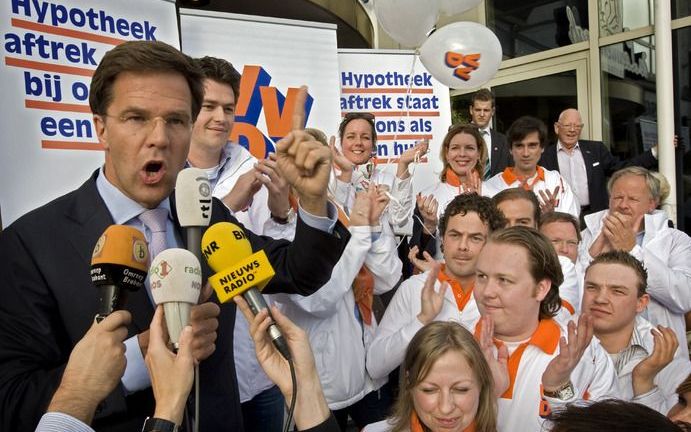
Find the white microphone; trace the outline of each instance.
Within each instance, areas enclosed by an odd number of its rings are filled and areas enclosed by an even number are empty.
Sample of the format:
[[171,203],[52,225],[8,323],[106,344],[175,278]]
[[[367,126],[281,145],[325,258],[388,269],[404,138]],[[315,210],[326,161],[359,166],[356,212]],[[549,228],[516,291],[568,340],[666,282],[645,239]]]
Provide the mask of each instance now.
[[197,303],[201,290],[201,267],[198,259],[189,251],[179,248],[172,248],[163,251],[156,256],[152,262],[149,272],[149,277],[152,296],[156,305],[163,304],[168,331],[171,341],[177,350],[181,331],[189,323],[191,306]]
[[176,182],[176,190],[175,194],[176,212],[181,227],[185,228],[187,244],[187,249],[195,255],[201,263],[201,228],[209,225],[212,209],[212,193],[211,186],[206,173],[204,170],[190,167],[182,170],[178,175]]

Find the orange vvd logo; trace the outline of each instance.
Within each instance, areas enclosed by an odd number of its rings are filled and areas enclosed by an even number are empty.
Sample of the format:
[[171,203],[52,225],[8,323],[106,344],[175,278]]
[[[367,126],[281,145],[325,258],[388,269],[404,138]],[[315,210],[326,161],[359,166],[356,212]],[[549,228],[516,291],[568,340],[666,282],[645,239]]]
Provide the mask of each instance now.
[[481,57],[480,53],[469,54],[465,55],[457,52],[447,51],[445,55],[445,63],[449,68],[453,68],[453,75],[457,78],[467,81],[470,79],[470,74],[475,70],[479,68],[480,64],[479,60]]

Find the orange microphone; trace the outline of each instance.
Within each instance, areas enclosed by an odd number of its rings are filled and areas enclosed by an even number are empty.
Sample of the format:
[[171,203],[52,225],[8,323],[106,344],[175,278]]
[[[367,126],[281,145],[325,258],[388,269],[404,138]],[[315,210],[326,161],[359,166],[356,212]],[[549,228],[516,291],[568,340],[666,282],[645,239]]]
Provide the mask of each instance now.
[[112,312],[123,308],[129,291],[135,291],[142,288],[146,279],[149,260],[149,254],[147,244],[143,233],[135,228],[123,225],[111,225],[104,232],[95,245],[92,256],[90,273],[93,285],[99,290],[99,308],[96,319],[99,323]]

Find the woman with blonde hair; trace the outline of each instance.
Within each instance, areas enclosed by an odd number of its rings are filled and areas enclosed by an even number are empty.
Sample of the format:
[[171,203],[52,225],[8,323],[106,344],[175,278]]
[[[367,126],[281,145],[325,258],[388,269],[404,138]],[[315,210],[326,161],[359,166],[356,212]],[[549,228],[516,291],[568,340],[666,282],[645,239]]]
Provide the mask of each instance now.
[[411,340],[401,367],[399,396],[395,404],[393,414],[389,419],[367,426],[362,432],[496,432],[497,407],[492,374],[481,349],[471,333],[455,322],[433,322],[422,328]]

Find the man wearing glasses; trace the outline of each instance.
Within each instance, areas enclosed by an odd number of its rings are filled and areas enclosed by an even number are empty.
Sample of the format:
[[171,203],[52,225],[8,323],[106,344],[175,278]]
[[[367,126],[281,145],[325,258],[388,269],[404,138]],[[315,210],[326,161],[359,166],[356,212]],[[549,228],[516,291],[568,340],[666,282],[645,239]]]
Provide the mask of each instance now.
[[581,218],[588,214],[608,208],[608,198],[606,184],[607,178],[614,172],[624,167],[634,165],[652,168],[657,165],[656,152],[656,147],[633,158],[626,160],[620,160],[612,155],[602,142],[598,141],[580,140],[583,123],[579,112],[575,109],[570,108],[563,111],[554,125],[554,130],[558,138],[557,143],[546,148],[538,164],[546,169],[559,171],[564,179],[569,183],[581,206]]

